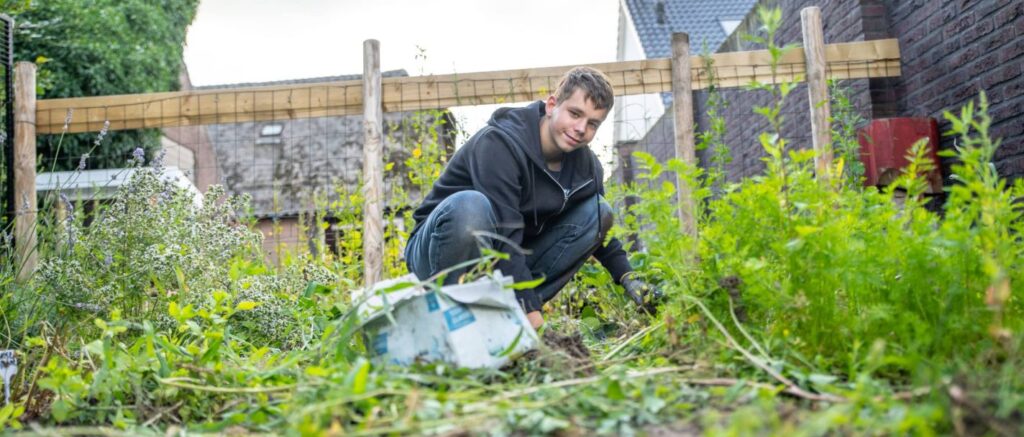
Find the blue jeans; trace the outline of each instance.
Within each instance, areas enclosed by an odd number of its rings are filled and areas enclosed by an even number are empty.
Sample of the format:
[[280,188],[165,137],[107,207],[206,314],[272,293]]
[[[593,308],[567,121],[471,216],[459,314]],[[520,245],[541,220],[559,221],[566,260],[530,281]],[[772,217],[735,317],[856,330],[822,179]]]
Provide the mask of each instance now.
[[[481,192],[469,190],[451,195],[440,203],[410,239],[405,250],[407,267],[422,280],[454,265],[480,257],[480,247],[492,247],[492,242],[484,234],[496,232],[497,220],[490,202]],[[522,242],[523,248],[528,250],[525,261],[534,278],[544,277],[548,279],[534,290],[543,303],[551,300],[568,282],[584,263],[599,247],[612,223],[611,207],[603,200],[590,198],[549,221],[539,235]],[[445,279],[446,284],[455,282],[466,269],[451,272]]]

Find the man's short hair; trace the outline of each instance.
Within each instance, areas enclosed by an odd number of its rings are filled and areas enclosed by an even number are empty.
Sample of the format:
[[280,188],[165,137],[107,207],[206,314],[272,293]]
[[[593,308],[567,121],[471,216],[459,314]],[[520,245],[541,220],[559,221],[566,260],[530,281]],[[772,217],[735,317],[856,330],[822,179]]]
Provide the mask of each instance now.
[[563,75],[554,94],[556,100],[556,104],[560,104],[571,97],[576,89],[583,90],[585,98],[591,101],[597,109],[610,109],[614,103],[614,92],[609,80],[601,71],[588,67],[575,67]]

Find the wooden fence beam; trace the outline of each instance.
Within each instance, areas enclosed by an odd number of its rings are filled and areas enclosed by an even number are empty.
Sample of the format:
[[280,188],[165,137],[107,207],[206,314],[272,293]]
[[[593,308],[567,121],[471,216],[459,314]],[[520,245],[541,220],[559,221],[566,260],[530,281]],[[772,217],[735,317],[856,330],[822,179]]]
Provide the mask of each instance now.
[[824,40],[820,9],[815,6],[801,9],[801,18],[805,58],[806,62],[806,77],[809,100],[813,148],[815,152],[815,164],[817,180],[823,184],[829,184],[830,178],[830,169],[833,157],[831,142],[830,109],[826,71],[825,44]]
[[15,110],[14,162],[14,183],[15,205],[10,205],[15,211],[15,239],[18,268],[17,280],[23,282],[30,279],[35,270],[37,262],[37,244],[36,225],[37,207],[36,184],[36,65],[28,62],[17,62],[14,71],[15,78],[14,91]]
[[[693,99],[691,82],[692,78],[690,48],[688,33],[672,33],[672,71],[674,125],[676,157],[689,164],[696,164],[694,129]],[[693,187],[682,178],[677,178],[677,185],[678,213],[683,231],[688,235],[696,237],[697,233],[695,204],[693,198]]]
[[[76,117],[68,127],[68,133],[96,132],[109,120],[111,130],[201,125],[363,114],[361,80],[314,83],[110,96],[39,100],[37,112],[37,133],[42,134],[60,134],[68,108],[74,108]],[[382,79],[382,105],[384,113],[534,100],[546,97],[557,84],[559,78],[573,66],[540,68],[416,77],[394,77]],[[827,45],[825,49],[828,78],[839,79],[900,76],[898,40],[889,39]],[[590,64],[608,76],[618,96],[667,92],[672,91],[671,59],[646,60]],[[766,81],[771,79],[768,51],[762,50],[713,54],[720,88],[744,86],[755,80]],[[780,81],[791,81],[806,75],[803,51],[790,51],[782,60],[776,79]],[[690,56],[692,90],[703,89],[709,85],[699,56]]]
[[364,216],[363,239],[365,285],[369,287],[382,279],[384,247],[383,200],[383,139],[382,135],[383,119],[381,96],[380,48],[378,40],[365,40],[363,46],[364,52],[362,98],[363,104],[364,158],[363,173]]

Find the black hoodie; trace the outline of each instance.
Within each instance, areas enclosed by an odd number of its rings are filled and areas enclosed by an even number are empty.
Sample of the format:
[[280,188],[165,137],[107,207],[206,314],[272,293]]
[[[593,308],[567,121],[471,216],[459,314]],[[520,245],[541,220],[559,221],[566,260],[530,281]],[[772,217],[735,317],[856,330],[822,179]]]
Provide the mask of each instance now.
[[[583,201],[604,193],[602,167],[588,145],[563,156],[563,172],[569,172],[571,184],[564,189],[547,170],[540,143],[540,119],[545,110],[544,101],[539,101],[522,108],[502,108],[495,111],[488,123],[457,151],[420,206],[413,214],[417,224],[412,233],[417,232],[434,208],[448,196],[464,190],[477,190],[490,199],[498,224],[497,233],[518,245],[539,235],[548,221]],[[618,240],[612,239],[593,254],[609,271],[617,283],[631,269],[626,254]],[[496,249],[509,254],[510,258],[499,262],[497,267],[505,274],[510,274],[517,283],[534,279],[522,253],[496,242]],[[517,297],[526,312],[541,310],[542,303],[537,295],[531,290],[517,290]]]

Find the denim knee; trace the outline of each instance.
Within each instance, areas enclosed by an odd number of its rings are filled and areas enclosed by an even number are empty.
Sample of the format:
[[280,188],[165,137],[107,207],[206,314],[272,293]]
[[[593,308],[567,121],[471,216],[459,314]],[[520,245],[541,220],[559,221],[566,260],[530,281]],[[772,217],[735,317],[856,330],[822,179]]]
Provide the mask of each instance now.
[[600,199],[599,204],[599,236],[598,241],[603,243],[614,222],[614,214],[612,208],[604,199]]
[[[462,191],[449,196],[436,206],[419,229],[410,238],[405,252],[407,267],[421,279],[425,280],[442,270],[468,260],[477,259],[480,255],[480,247],[491,247],[491,240],[482,234],[495,232],[497,221],[489,199],[478,191]],[[454,272],[445,281],[457,279],[460,272]]]
[[445,228],[447,234],[453,239],[453,243],[460,245],[478,245],[488,240],[478,234],[482,232],[494,232],[496,225],[496,218],[489,199],[483,194],[477,191],[469,190],[456,193],[448,197],[437,207],[442,210],[437,228]]
[[591,237],[603,242],[605,237],[612,227],[614,215],[612,207],[601,197],[595,195],[596,199],[592,198],[586,200],[570,210],[562,220],[568,223],[572,223],[584,229],[584,234],[589,234]]

